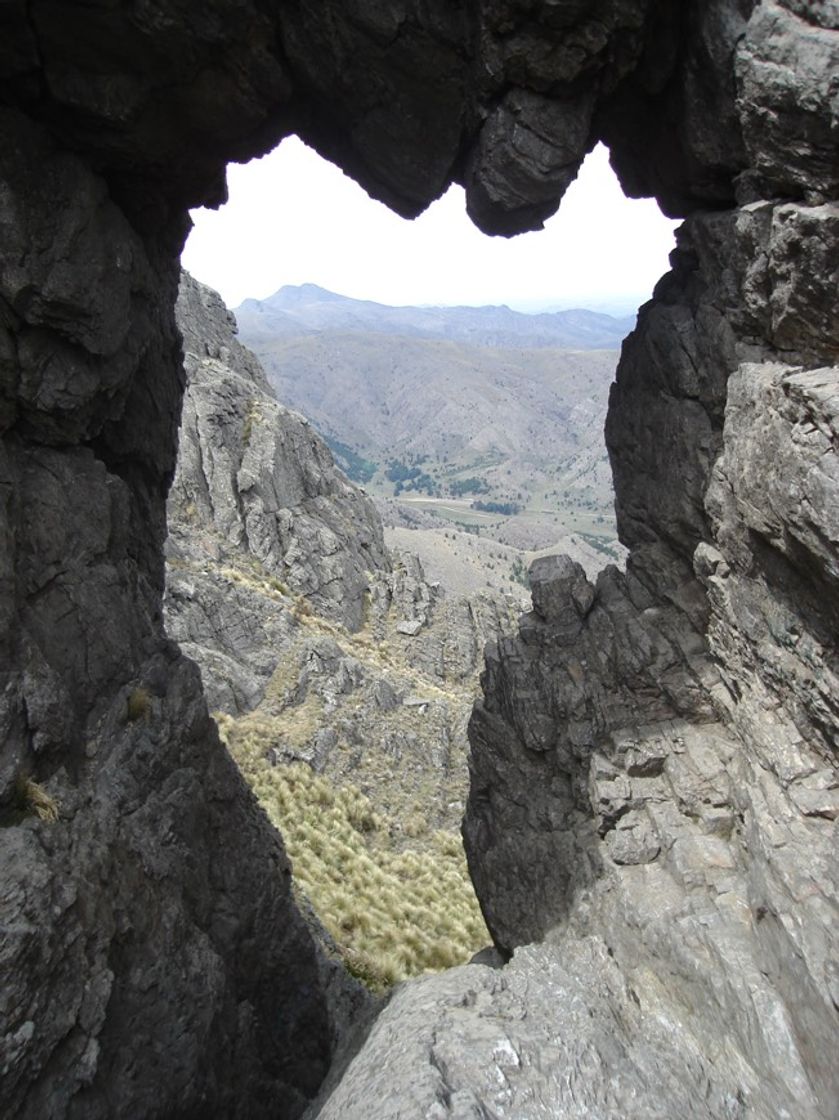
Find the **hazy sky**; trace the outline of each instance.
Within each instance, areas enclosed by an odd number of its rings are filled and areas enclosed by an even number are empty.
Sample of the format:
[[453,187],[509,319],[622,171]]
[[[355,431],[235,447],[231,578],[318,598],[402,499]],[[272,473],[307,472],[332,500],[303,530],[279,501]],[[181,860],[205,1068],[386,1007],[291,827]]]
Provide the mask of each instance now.
[[592,152],[556,214],[541,231],[510,239],[486,237],[473,226],[465,212],[463,190],[454,186],[413,223],[399,218],[336,168],[292,136],[265,158],[228,168],[229,202],[219,211],[193,210],[195,226],[183,254],[184,265],[195,277],[217,289],[231,308],[249,296],[264,298],[285,284],[313,283],[348,296],[393,304],[501,304],[533,309],[535,305],[592,306],[624,302],[628,309],[649,296],[657,279],[666,271],[676,223],[663,217],[654,201],[624,199],[602,146]]

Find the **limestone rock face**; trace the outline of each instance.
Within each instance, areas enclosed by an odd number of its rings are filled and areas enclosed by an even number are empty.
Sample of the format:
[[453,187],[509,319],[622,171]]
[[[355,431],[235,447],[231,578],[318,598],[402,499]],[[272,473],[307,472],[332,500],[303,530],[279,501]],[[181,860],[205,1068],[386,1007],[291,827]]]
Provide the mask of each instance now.
[[[655,195],[668,212],[688,216],[672,266],[625,348],[607,425],[622,535],[631,552],[625,579],[610,573],[589,591],[574,570],[545,571],[536,612],[489,659],[486,699],[474,718],[474,787],[466,831],[485,909],[504,949],[544,935],[540,950],[518,949],[509,979],[431,979],[399,996],[383,1023],[395,1094],[404,1038],[435,1038],[432,1098],[410,1087],[396,1107],[372,1091],[340,1115],[472,1115],[552,1113],[587,1116],[832,1117],[836,1099],[836,535],[832,519],[836,447],[836,4],[792,0],[485,2],[372,3],[30,4],[12,0],[0,10],[0,609],[0,955],[0,1109],[6,1116],[296,1116],[316,1091],[334,1044],[333,983],[290,899],[282,850],[218,744],[194,670],[163,635],[163,539],[184,381],[174,307],[187,206],[224,198],[224,167],[296,131],[402,214],[416,214],[454,180],[465,183],[470,214],[487,232],[535,228],[554,210],[587,149],[604,138],[628,193]],[[228,518],[226,480],[250,459],[220,463],[211,503],[235,538],[242,523],[267,556],[286,556],[273,477],[257,479],[245,519]],[[511,1021],[492,1076],[521,1086],[499,1103],[469,1054],[487,1054],[485,1027]],[[349,1101],[387,1075],[380,1034],[352,1065]],[[241,395],[231,393],[215,412],[243,424]],[[557,998],[541,1004],[537,977],[554,985]],[[531,888],[518,918],[517,879]],[[507,987],[523,994],[520,1011],[505,1002]],[[569,1038],[591,1042],[569,1058]]]

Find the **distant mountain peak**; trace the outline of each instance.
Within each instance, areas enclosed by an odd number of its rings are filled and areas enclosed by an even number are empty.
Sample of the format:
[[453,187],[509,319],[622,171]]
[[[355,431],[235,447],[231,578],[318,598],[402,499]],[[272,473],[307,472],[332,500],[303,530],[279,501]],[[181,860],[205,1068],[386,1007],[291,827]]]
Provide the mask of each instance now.
[[285,285],[271,296],[259,302],[278,308],[294,307],[302,304],[332,302],[343,302],[351,299],[311,283],[305,283],[301,285]]
[[617,349],[624,337],[634,325],[634,319],[618,319],[602,313],[582,308],[564,311],[527,314],[511,309],[508,305],[462,306],[394,306],[340,295],[312,283],[283,286],[273,295],[262,301],[247,300],[235,311],[244,335],[317,334],[346,331],[465,342],[482,346],[540,348],[546,346],[573,349]]

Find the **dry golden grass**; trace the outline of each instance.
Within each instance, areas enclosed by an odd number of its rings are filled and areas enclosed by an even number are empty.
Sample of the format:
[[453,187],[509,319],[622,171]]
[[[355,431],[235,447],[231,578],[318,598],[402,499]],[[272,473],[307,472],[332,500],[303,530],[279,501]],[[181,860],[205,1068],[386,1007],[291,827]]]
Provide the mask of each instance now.
[[60,814],[58,803],[41,785],[28,776],[22,776],[18,779],[16,791],[16,799],[23,813],[37,816],[40,820],[50,823],[58,822]]
[[250,443],[255,425],[259,424],[262,418],[259,402],[258,398],[251,398],[248,403],[246,414],[243,422],[242,435],[242,442],[243,448],[247,448]]
[[454,833],[434,833],[424,851],[397,850],[392,839],[403,831],[399,823],[381,814],[354,785],[337,788],[302,763],[273,766],[265,759],[266,743],[246,717],[238,722],[221,715],[218,722],[232,754],[273,822],[282,832],[293,865],[295,880],[340,948],[348,969],[375,990],[381,990],[399,980],[465,962],[490,940],[473,891],[459,837]]
[[218,573],[229,582],[241,585],[251,590],[262,594],[276,602],[284,603],[288,596],[288,587],[277,577],[267,573],[253,565],[249,569],[239,566],[227,566],[218,567]]

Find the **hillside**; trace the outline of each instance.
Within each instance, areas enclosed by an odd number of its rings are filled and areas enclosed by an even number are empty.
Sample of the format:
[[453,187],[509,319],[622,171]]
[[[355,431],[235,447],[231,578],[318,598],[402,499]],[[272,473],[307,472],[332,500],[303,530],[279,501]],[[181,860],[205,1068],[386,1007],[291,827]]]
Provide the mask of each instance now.
[[[385,308],[325,294],[312,302],[304,300],[306,289],[285,290],[257,308],[252,300],[244,305],[240,327],[243,339],[256,351],[279,398],[309,417],[326,439],[342,470],[378,498],[393,497],[431,511],[439,519],[518,547],[540,550],[579,530],[611,548],[616,536],[611,478],[601,429],[617,357],[615,349],[560,348],[555,340],[567,336],[567,315],[589,315],[575,312],[536,316],[519,315],[506,308],[455,309]],[[519,345],[489,345],[501,336],[496,321],[513,321]],[[611,346],[617,345],[620,321],[594,315],[612,324]],[[471,343],[444,335],[470,334]],[[548,346],[546,321],[553,332]]]

